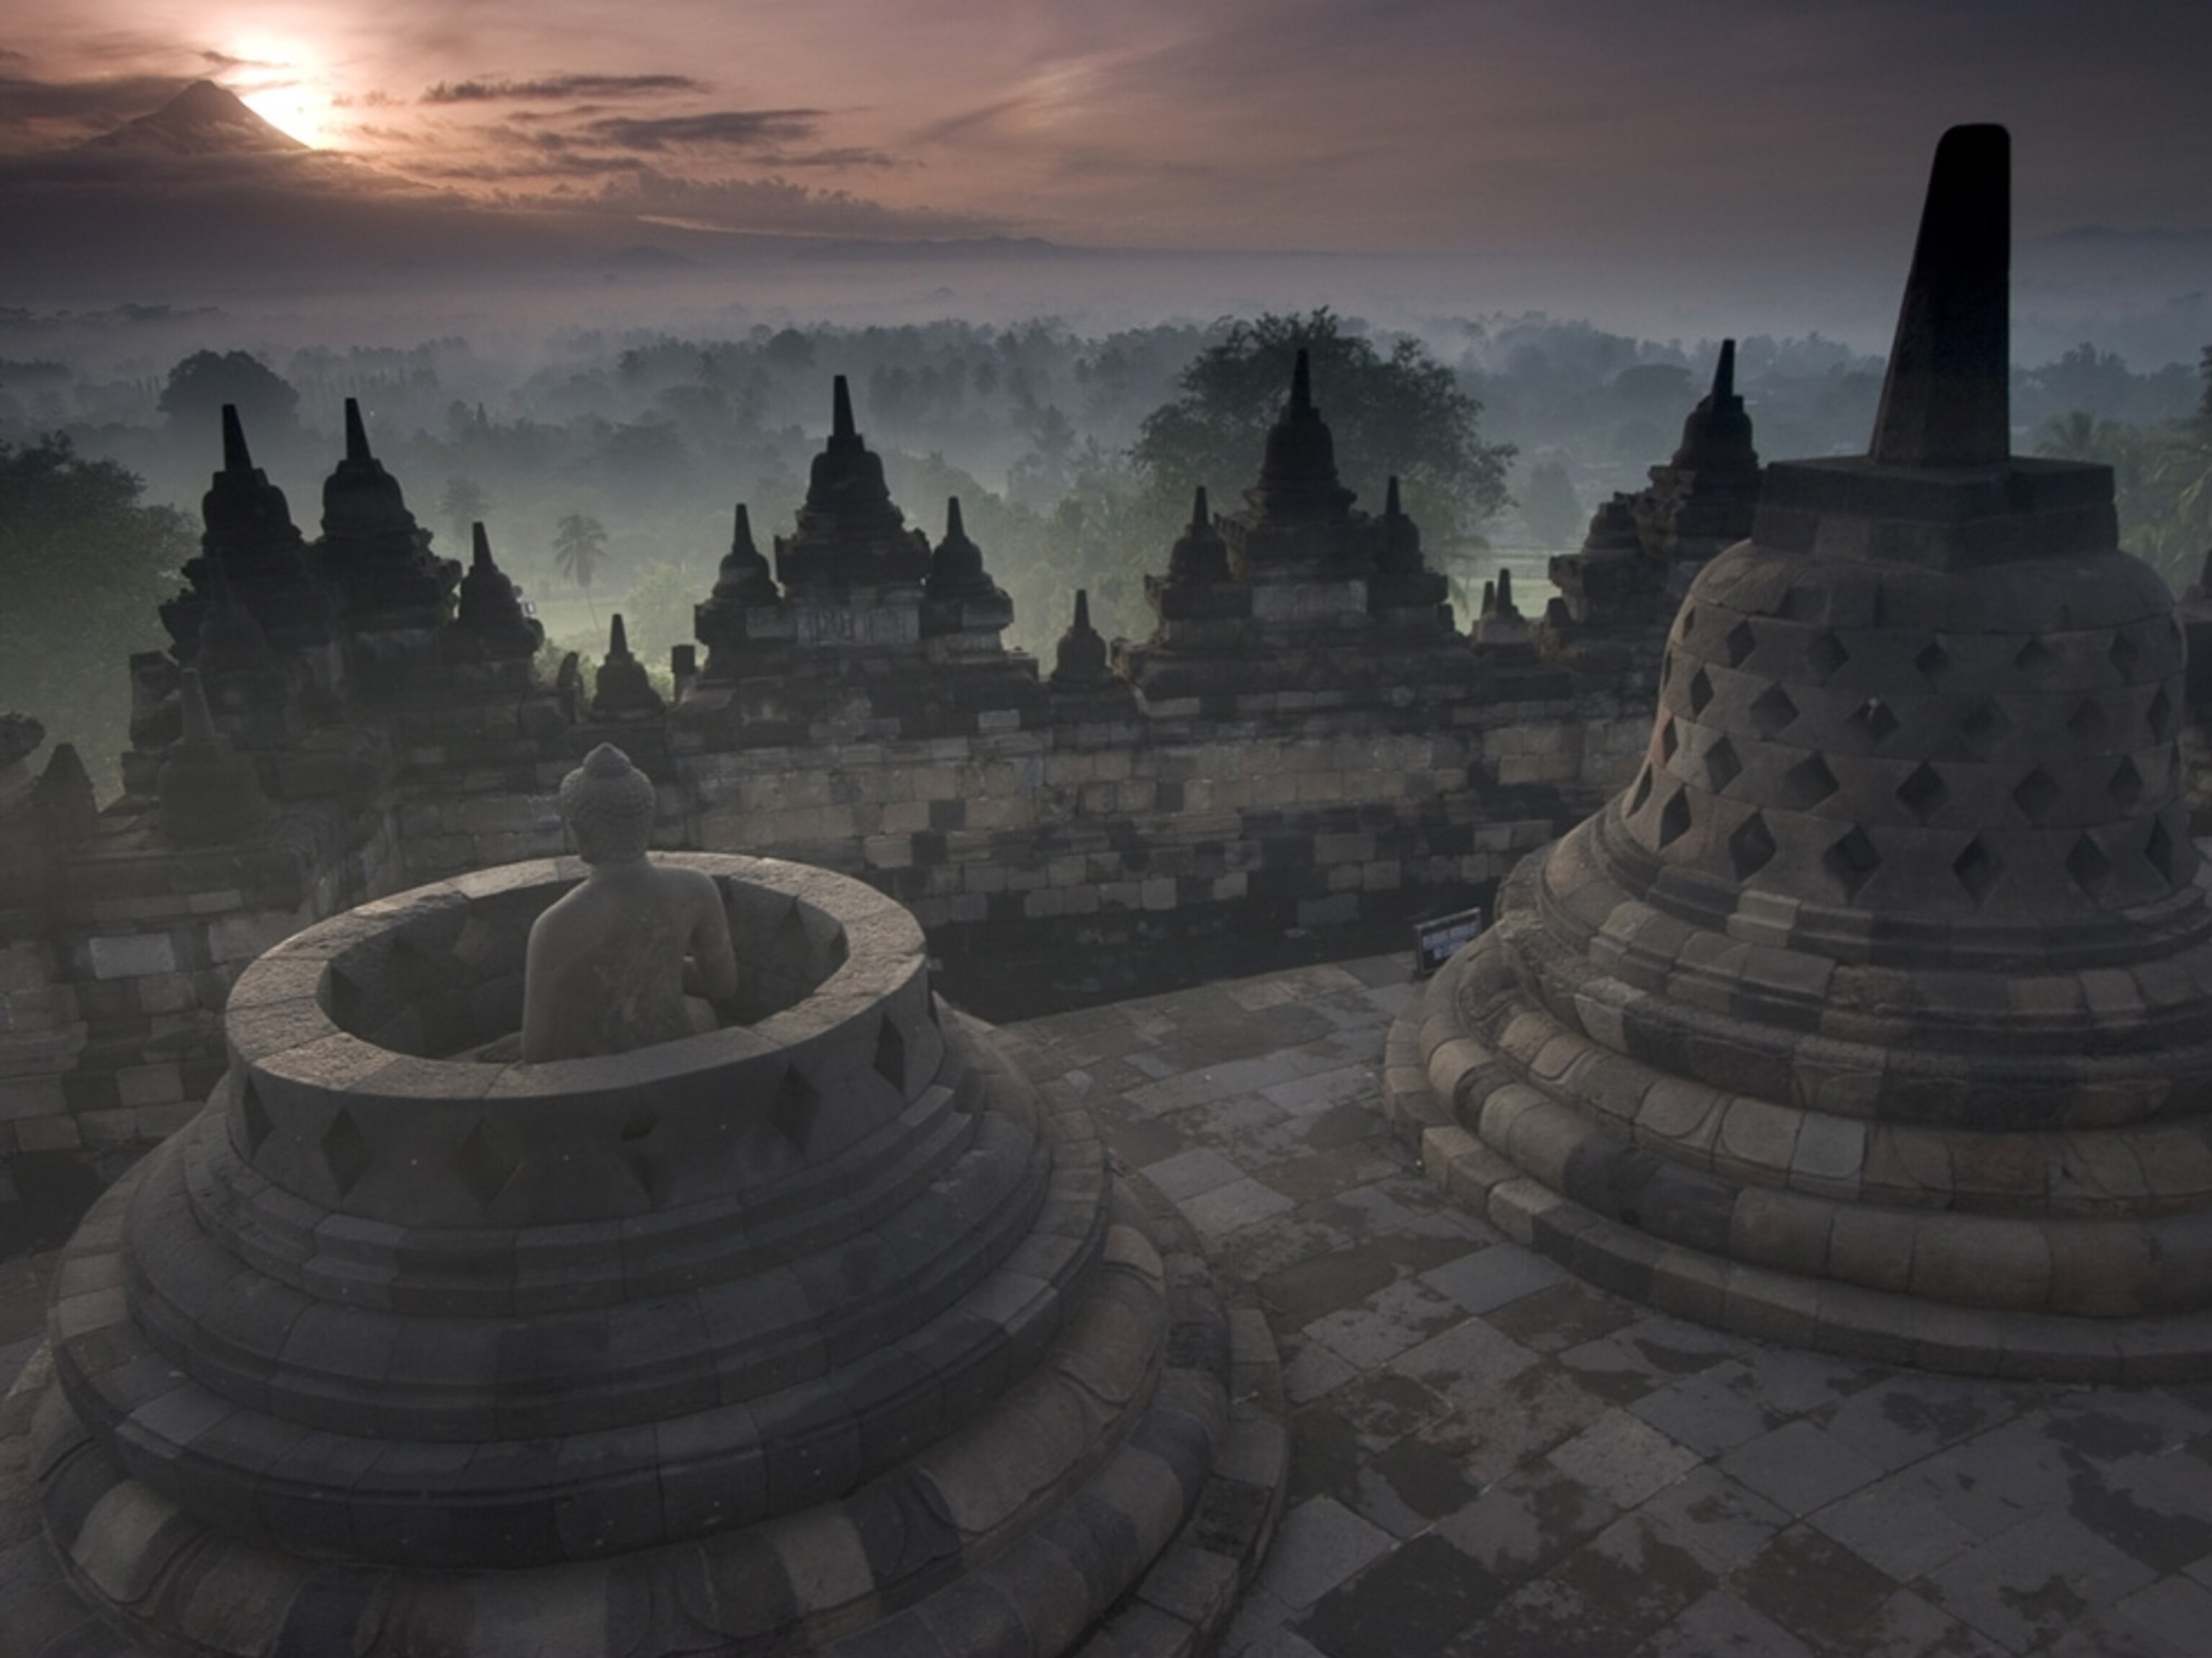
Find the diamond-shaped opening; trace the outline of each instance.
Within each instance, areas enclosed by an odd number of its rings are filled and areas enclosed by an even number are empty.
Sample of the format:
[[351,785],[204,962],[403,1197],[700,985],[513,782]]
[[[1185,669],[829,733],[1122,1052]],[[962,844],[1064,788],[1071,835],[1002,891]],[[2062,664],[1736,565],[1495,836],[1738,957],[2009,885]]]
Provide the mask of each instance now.
[[2124,681],[2131,680],[2141,660],[2142,651],[2125,629],[2116,631],[2107,652],[2107,660]]
[[1808,658],[1815,682],[1823,683],[1849,661],[1849,652],[1837,635],[1831,631],[1814,637],[1808,649]]
[[1898,788],[1894,795],[1919,823],[1926,825],[1948,797],[1949,790],[1941,776],[1931,765],[1923,762]]
[[907,1043],[902,1033],[894,1020],[887,1015],[880,1022],[873,1068],[894,1089],[903,1094],[907,1085]]
[[2108,728],[2108,721],[2102,704],[2094,697],[2083,698],[2068,718],[2068,729],[2075,741],[2084,745],[2092,745],[2103,741]]
[[1791,767],[1782,778],[1781,795],[1785,804],[1796,810],[1808,810],[1837,792],[1839,784],[1820,755],[1814,753]]
[[1896,716],[1885,701],[1879,698],[1869,698],[1853,712],[1849,722],[1865,734],[1872,742],[1879,743],[1894,733],[1899,723]]
[[1626,808],[1626,815],[1632,815],[1642,809],[1648,800],[1652,789],[1652,771],[1648,761],[1641,770],[1632,790]]
[[1752,654],[1757,644],[1757,635],[1748,621],[1740,621],[1728,634],[1723,643],[1722,655],[1728,666],[1737,668]]
[[1978,905],[2002,872],[2002,863],[1978,836],[1975,836],[1952,862],[1952,872],[1962,887]]
[[1986,758],[1990,750],[2007,729],[2008,722],[1994,701],[1987,697],[1976,697],[1962,710],[1960,720],[1960,734],[1970,751],[1978,758]]
[[1663,762],[1671,762],[1680,747],[1680,737],[1675,722],[1670,716],[1662,721],[1659,735],[1659,745]]
[[778,1088],[769,1111],[771,1123],[783,1137],[799,1149],[805,1150],[821,1105],[820,1092],[799,1069],[788,1069]]
[[770,936],[768,951],[769,960],[784,971],[795,972],[802,971],[811,954],[810,943],[796,899],[788,905]]
[[1729,739],[1723,736],[1707,751],[1705,759],[1709,789],[1715,793],[1722,792],[1742,771],[1742,764]]
[[1942,680],[1952,666],[1951,658],[1939,640],[1932,642],[1920,651],[1914,659],[1914,666],[1933,688],[1940,689]]
[[2077,839],[2066,857],[2065,866],[2069,875],[2079,887],[2094,896],[2109,879],[2112,868],[2110,859],[2092,837],[2085,833]]
[[241,1122],[246,1139],[246,1154],[249,1160],[255,1156],[275,1128],[252,1074],[247,1073],[240,1083],[239,1094]]
[[2031,771],[2013,792],[2013,801],[2030,822],[2041,826],[2063,794],[2062,787],[2039,765]]
[[456,1150],[454,1162],[455,1171],[480,1206],[488,1210],[518,1168],[520,1161],[489,1129],[485,1120],[479,1118]]
[[1747,881],[1771,861],[1778,848],[1760,813],[1755,812],[1730,834],[1727,845],[1737,880]]
[[2123,758],[2108,781],[2107,790],[2109,797],[2124,810],[2133,811],[2141,802],[2146,790],[2145,782],[2131,758]]
[[325,1162],[341,1197],[347,1195],[372,1167],[374,1155],[368,1141],[349,1111],[341,1106],[319,1141]]
[[1861,827],[1854,825],[1844,835],[1831,844],[1823,856],[1823,865],[1841,888],[1846,899],[1853,899],[1879,867],[1881,860],[1875,844]]
[[1701,714],[1712,699],[1714,692],[1712,685],[1705,669],[1701,667],[1693,676],[1688,688],[1690,706],[1693,714]]
[[1680,636],[1683,640],[1687,640],[1693,631],[1696,620],[1695,607],[1686,604],[1680,613],[1679,624]]
[[1679,788],[1662,809],[1657,831],[1657,844],[1663,849],[1689,830],[1692,820],[1686,789]]
[[636,1143],[649,1137],[659,1126],[658,1113],[649,1106],[641,1104],[632,1110],[620,1130],[620,1137],[623,1142]]
[[2161,741],[2167,740],[2172,734],[2173,704],[2166,688],[2162,685],[2154,696],[2147,711],[2149,729],[2154,739]]
[[1778,735],[1798,717],[1799,710],[1779,684],[1771,686],[1751,704],[1748,711],[1760,736],[1770,740]]
[[2175,878],[2175,844],[2162,818],[2154,820],[2145,846],[2145,855],[2163,880],[2171,884]]
[[2027,677],[2040,683],[2045,682],[2063,666],[2062,659],[2039,638],[2030,637],[2016,652],[2013,660],[2014,667]]

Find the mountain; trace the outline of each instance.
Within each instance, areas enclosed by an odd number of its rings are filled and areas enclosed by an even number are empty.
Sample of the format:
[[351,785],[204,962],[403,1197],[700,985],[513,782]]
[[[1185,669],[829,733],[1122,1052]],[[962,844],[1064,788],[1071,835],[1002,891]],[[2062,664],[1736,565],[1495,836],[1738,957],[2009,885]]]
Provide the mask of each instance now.
[[155,111],[79,146],[88,151],[128,151],[172,155],[229,155],[295,154],[310,151],[312,147],[288,135],[254,113],[231,91],[204,80],[195,82]]

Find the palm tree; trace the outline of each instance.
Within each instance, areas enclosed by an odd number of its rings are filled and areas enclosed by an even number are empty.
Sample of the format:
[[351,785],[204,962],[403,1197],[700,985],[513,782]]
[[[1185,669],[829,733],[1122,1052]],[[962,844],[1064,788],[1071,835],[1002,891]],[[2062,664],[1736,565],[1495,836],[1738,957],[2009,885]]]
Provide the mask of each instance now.
[[561,574],[583,590],[595,631],[599,625],[590,592],[593,580],[605,563],[607,535],[604,527],[593,517],[573,512],[562,517],[556,525],[555,541],[556,564]]

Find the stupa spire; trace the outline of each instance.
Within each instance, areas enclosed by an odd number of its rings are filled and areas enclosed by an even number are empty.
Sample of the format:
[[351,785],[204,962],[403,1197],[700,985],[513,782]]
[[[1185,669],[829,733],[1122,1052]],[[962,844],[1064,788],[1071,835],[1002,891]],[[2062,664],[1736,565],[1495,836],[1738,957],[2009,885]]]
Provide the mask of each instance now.
[[483,570],[495,567],[485,524],[479,520],[471,523],[472,549],[471,564],[474,570]]
[[848,381],[844,375],[840,374],[833,377],[833,418],[832,440],[852,440],[857,436]]
[[237,407],[234,403],[222,405],[222,424],[224,471],[249,474],[254,468]]
[[1300,348],[1296,354],[1286,412],[1292,416],[1306,415],[1313,412],[1310,356],[1307,349]]
[[349,396],[343,399],[345,454],[346,461],[366,465],[374,460],[368,440],[358,400]]
[[1733,338],[1725,338],[1722,341],[1710,395],[1711,401],[1717,405],[1735,395],[1735,342]]
[[2009,454],[2008,380],[2009,134],[2001,125],[1954,126],[1944,134],[1937,149],[1869,455],[1878,463],[1917,467],[1990,466],[2003,462]]

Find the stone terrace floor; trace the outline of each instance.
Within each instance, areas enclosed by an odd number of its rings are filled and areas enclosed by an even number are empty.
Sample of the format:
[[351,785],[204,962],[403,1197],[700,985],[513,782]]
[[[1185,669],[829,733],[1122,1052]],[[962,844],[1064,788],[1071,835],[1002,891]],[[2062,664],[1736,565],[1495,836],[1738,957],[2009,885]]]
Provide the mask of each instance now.
[[1995,1383],[1828,1358],[1711,1332],[1589,1287],[1453,1205],[1429,1184],[1376,1109],[1384,1033],[1412,989],[1404,956],[1287,972],[1036,1020],[1018,1027],[1092,1103],[1112,1148],[1178,1204],[1207,1242],[1228,1289],[1263,1306],[1282,1350],[1292,1435],[1290,1494],[1273,1548],[1223,1649],[1247,1658],[1366,1658],[1386,1654],[1545,1658],[2051,1654],[2115,1658],[2212,1655],[2212,1386],[2139,1389]]
[[[1299,969],[1036,1020],[1017,1026],[1093,1105],[1115,1151],[1178,1203],[1212,1250],[1227,1289],[1264,1307],[1283,1353],[1292,1435],[1291,1491],[1273,1551],[1224,1645],[1224,1658],[1573,1658],[2046,1654],[2085,1658],[2185,1658],[2212,1653],[2212,1386],[2139,1390],[1992,1383],[1831,1359],[1711,1332],[1587,1287],[1451,1205],[1428,1184],[1375,1108],[1386,1027],[1412,989],[1403,956]],[[0,1392],[35,1345],[46,1257],[0,1262]]]

